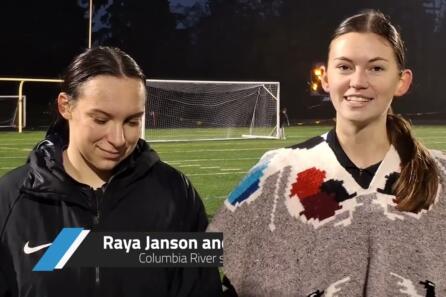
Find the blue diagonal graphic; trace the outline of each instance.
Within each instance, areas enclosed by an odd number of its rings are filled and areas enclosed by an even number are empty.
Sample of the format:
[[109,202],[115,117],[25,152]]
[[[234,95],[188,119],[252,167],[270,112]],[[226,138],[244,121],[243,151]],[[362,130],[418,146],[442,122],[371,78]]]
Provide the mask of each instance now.
[[34,266],[33,271],[53,271],[55,267],[79,235],[82,232],[83,228],[63,228],[51,245],[41,258],[38,263]]
[[263,162],[255,166],[242,181],[236,188],[233,192],[231,192],[227,200],[233,205],[240,203],[248,198],[252,194],[259,189],[259,183],[262,176],[269,163],[269,159],[265,161],[267,162]]

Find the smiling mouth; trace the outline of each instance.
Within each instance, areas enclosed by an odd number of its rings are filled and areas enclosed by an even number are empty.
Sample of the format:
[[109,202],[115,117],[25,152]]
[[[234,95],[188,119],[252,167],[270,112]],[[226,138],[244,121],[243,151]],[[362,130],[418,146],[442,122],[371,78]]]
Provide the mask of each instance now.
[[113,157],[114,158],[118,158],[122,155],[121,154],[120,152],[111,152],[102,148],[99,147],[100,150]]
[[360,95],[351,95],[349,96],[344,96],[344,98],[346,101],[353,102],[368,102],[373,100],[373,98]]

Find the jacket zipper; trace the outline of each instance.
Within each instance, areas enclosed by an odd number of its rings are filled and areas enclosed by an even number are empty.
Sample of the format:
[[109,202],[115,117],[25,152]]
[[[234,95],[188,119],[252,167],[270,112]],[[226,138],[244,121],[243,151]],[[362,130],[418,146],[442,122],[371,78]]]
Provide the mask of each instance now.
[[[101,215],[101,210],[100,212],[102,196],[103,194],[102,189],[96,189],[98,190],[93,190],[96,202],[96,214],[94,217],[94,225],[98,225],[100,223]],[[100,267],[98,266],[96,267],[95,268],[95,285],[97,293],[99,291],[100,281]]]

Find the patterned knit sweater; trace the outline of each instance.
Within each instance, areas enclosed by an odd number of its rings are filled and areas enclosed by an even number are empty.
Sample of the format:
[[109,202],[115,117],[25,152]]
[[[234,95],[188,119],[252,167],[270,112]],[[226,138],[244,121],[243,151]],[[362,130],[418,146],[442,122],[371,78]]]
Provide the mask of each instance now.
[[440,172],[440,186],[435,202],[428,211],[424,210],[416,214],[396,210],[391,189],[400,172],[400,159],[394,147],[390,148],[367,189],[362,188],[340,164],[326,141],[326,134],[311,139],[300,145],[267,152],[229,196],[209,227],[210,231],[224,232],[225,248],[224,271],[240,297],[282,297],[319,296],[354,297],[365,296],[380,297],[387,296],[446,297],[446,192],[446,156],[438,151],[431,151]]

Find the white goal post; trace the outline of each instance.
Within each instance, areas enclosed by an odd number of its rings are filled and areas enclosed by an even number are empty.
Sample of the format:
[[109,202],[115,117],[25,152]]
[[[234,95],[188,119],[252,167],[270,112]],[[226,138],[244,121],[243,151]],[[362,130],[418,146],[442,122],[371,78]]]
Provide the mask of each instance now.
[[162,80],[148,79],[146,82],[148,93],[145,116],[142,129],[143,138],[151,142],[164,141],[222,140],[252,138],[278,139],[278,133],[280,110],[280,82],[214,81],[170,80]]
[[26,127],[26,96],[22,94],[23,104],[19,104],[19,95],[0,95],[0,128],[16,128],[20,125],[18,124],[19,119],[18,115],[20,111],[19,112],[20,105],[22,109],[22,127]]

